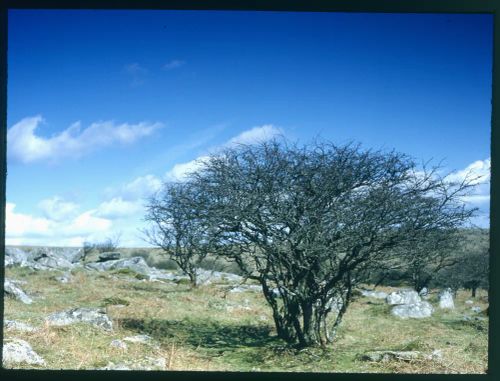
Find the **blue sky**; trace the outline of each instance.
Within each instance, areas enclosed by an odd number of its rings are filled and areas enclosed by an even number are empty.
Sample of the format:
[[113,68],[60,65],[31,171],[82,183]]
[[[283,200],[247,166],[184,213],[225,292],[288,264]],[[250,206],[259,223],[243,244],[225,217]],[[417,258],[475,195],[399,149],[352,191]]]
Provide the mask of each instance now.
[[470,170],[483,176],[475,195],[465,200],[482,211],[476,222],[482,226],[488,226],[492,48],[492,17],[488,15],[362,14],[332,13],[155,11],[39,11],[16,10],[9,13],[8,68],[8,125],[7,244],[79,245],[84,240],[98,240],[122,232],[122,245],[145,246],[138,229],[143,227],[143,200],[165,180],[176,179],[195,165],[192,161],[224,145],[268,139],[278,134],[303,143],[319,136],[338,143],[357,141],[367,148],[397,149],[419,160],[443,161],[444,171],[455,171],[458,178]]

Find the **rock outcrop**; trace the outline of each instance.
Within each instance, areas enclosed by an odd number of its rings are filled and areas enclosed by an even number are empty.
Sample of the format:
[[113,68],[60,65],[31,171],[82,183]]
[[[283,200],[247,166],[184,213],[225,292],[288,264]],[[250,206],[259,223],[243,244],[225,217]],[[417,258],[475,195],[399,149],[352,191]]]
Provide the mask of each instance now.
[[394,306],[391,311],[392,315],[405,319],[408,318],[423,318],[430,317],[434,310],[431,304],[426,301],[420,301],[420,302],[409,304],[403,304]]
[[371,290],[361,289],[360,291],[363,296],[372,298],[381,299],[386,299],[388,295],[387,293],[381,291],[377,291]]
[[419,351],[389,351],[374,351],[365,353],[358,356],[359,359],[363,361],[381,362],[398,361],[428,360],[442,360],[442,352],[439,350],[435,350],[430,354],[425,354]]
[[30,332],[34,332],[38,330],[34,327],[26,323],[18,321],[12,320],[4,320],[3,326],[4,326],[5,331],[11,331]]
[[82,322],[90,324],[108,331],[113,329],[112,322],[106,314],[104,310],[100,308],[76,308],[54,313],[48,316],[46,320],[50,325],[57,326],[63,326]]
[[453,294],[451,289],[449,288],[448,288],[444,290],[439,294],[439,307],[442,309],[453,309],[455,308],[453,298]]
[[414,304],[422,301],[417,292],[413,290],[399,290],[389,294],[386,298],[386,302],[391,305],[395,305]]
[[45,365],[44,359],[38,355],[26,341],[19,339],[14,339],[8,340],[4,339],[3,350],[3,364],[8,367],[14,365],[25,363],[31,365]]
[[26,304],[31,304],[33,301],[22,289],[15,284],[15,281],[9,279],[5,279],[4,282],[4,294],[9,297],[14,298]]

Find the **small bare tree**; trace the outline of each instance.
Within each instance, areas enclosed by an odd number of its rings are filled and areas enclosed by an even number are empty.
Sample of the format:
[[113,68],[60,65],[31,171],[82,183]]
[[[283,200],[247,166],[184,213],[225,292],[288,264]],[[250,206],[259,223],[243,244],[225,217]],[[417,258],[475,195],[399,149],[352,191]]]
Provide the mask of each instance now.
[[180,268],[190,278],[190,282],[193,287],[197,287],[197,270],[202,262],[209,252],[209,242],[207,228],[201,216],[201,210],[195,206],[200,203],[201,194],[195,194],[189,183],[171,183],[165,185],[162,190],[158,192],[149,199],[147,206],[147,212],[145,220],[151,223],[150,228],[144,231],[149,243],[161,248]]

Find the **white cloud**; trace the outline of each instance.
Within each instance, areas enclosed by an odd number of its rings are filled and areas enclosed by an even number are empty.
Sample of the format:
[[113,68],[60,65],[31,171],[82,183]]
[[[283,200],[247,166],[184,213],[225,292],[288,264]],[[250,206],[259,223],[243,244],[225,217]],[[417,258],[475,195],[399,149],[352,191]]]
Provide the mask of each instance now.
[[[240,144],[250,145],[267,141],[284,134],[283,130],[270,124],[268,124],[245,131],[225,142],[221,147],[231,147]],[[208,156],[201,156],[189,162],[176,164],[173,168],[166,173],[165,177],[167,181],[181,181],[185,180],[188,174],[201,168],[204,161],[208,159]]]
[[117,125],[113,121],[97,122],[82,130],[79,122],[75,123],[60,133],[49,138],[38,136],[34,132],[44,120],[40,115],[23,119],[8,130],[7,139],[9,160],[25,163],[43,160],[54,160],[65,157],[79,157],[94,150],[115,144],[130,144],[143,137],[149,136],[156,130],[163,126],[159,123],[151,123],[143,122],[136,124],[130,124],[126,123]]
[[468,195],[462,197],[462,201],[472,206],[486,206],[490,200],[490,187],[491,165],[491,159],[489,158],[484,160],[478,160],[472,163],[462,170],[456,171],[448,175],[445,179],[450,182],[460,183],[465,180],[469,181],[474,187]]
[[208,156],[201,156],[196,159],[189,162],[177,164],[169,171],[167,173],[165,176],[168,181],[181,181],[185,180],[188,175],[193,172],[200,169],[203,165],[204,161],[208,159]]
[[121,186],[121,188],[117,189],[108,188],[105,192],[111,198],[115,197],[119,197],[125,200],[134,200],[143,199],[148,197],[160,189],[162,185],[162,181],[157,177],[153,175],[149,174],[147,175],[138,177],[132,181]]
[[57,246],[62,244],[67,245],[83,240],[90,235],[108,234],[112,226],[112,221],[95,215],[97,211],[93,210],[87,211],[70,218],[61,220],[56,220],[44,217],[33,216],[33,215],[15,212],[16,204],[12,203],[6,203],[6,240],[7,244],[25,244]]
[[472,184],[482,184],[486,183],[490,181],[491,167],[491,159],[490,158],[483,160],[478,160],[474,162],[469,165],[464,169],[454,172],[447,176],[446,179],[451,182],[460,182],[466,179],[470,179]]
[[52,222],[46,218],[34,217],[30,215],[17,213],[14,210],[16,206],[15,204],[6,202],[6,237],[21,237],[27,234],[38,236],[43,235],[49,235],[51,232]]
[[143,204],[139,201],[128,201],[124,200],[120,197],[116,197],[108,201],[101,203],[98,207],[96,211],[96,216],[110,219],[114,219],[121,218],[133,215],[143,211]]
[[40,201],[38,204],[39,210],[40,208],[46,218],[58,221],[66,220],[76,215],[79,209],[79,205],[72,202],[65,201],[61,198],[55,195],[54,197]]
[[185,63],[185,61],[175,59],[166,63],[163,67],[164,70],[170,70],[178,68],[184,65]]
[[249,145],[267,141],[284,134],[283,133],[283,130],[270,124],[257,127],[255,127],[249,130],[245,131],[234,137],[229,140],[225,145],[226,146],[241,144]]

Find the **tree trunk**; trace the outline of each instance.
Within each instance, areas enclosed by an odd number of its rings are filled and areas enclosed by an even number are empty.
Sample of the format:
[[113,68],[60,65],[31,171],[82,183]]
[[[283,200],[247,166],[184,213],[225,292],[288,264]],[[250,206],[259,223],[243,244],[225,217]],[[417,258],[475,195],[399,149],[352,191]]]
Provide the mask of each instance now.
[[477,288],[476,287],[472,287],[471,291],[472,291],[471,297],[474,298],[476,297],[476,292]]

